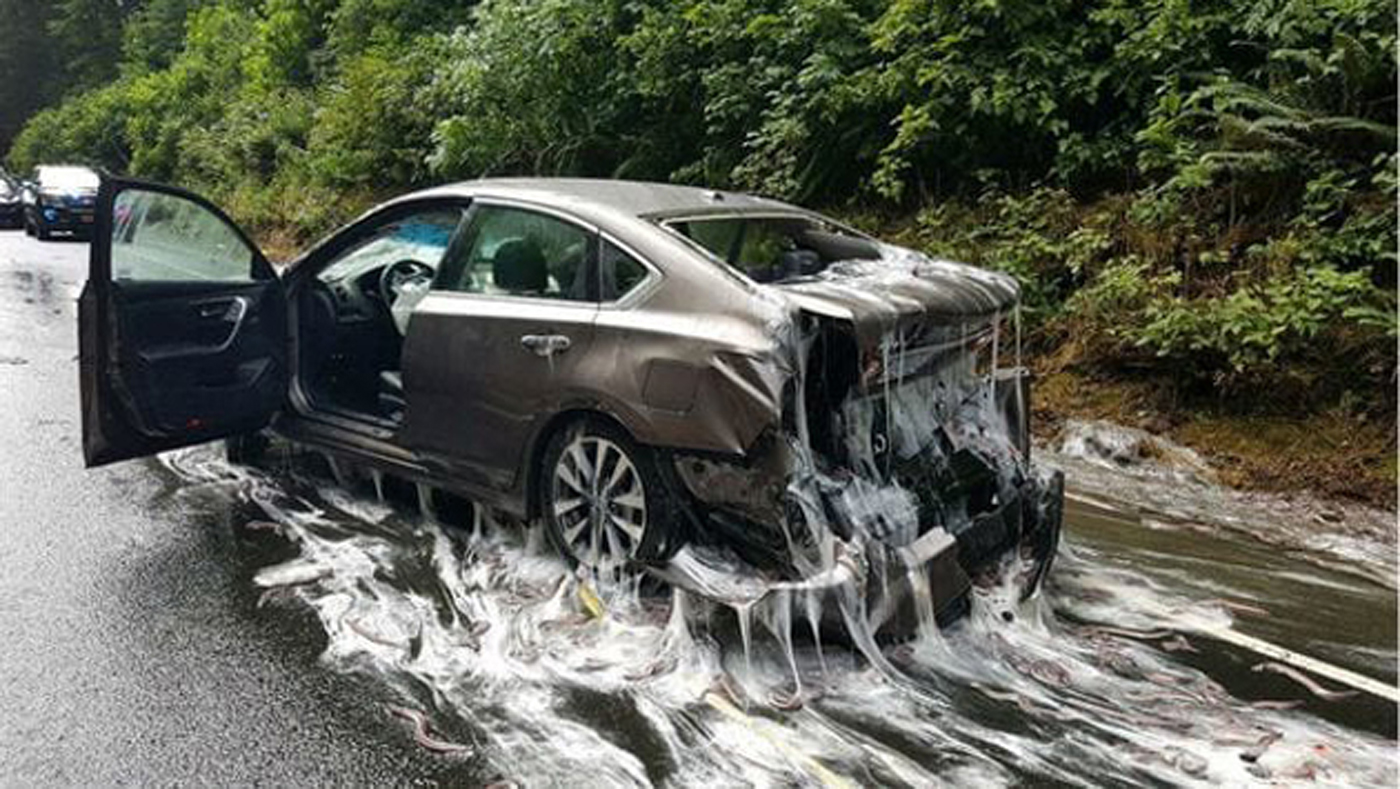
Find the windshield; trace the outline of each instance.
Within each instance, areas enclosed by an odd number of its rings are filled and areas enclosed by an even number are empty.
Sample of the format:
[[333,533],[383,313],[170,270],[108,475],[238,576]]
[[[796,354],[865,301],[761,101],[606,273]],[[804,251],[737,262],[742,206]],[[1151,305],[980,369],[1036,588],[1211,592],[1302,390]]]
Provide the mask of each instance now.
[[371,235],[346,251],[317,275],[323,282],[333,282],[355,277],[398,261],[412,260],[435,271],[462,217],[462,209],[453,207],[425,211],[396,219],[374,231]]
[[13,195],[13,189],[10,183],[3,178],[0,178],[0,198],[6,198]]
[[99,176],[90,169],[79,167],[40,167],[37,180],[41,187],[48,189],[96,189],[99,185]]
[[757,282],[770,283],[818,274],[834,261],[858,259],[878,259],[881,255],[876,244],[833,223],[809,216],[792,215],[788,216],[744,216],[710,217],[670,220],[665,225],[708,251],[715,257]]

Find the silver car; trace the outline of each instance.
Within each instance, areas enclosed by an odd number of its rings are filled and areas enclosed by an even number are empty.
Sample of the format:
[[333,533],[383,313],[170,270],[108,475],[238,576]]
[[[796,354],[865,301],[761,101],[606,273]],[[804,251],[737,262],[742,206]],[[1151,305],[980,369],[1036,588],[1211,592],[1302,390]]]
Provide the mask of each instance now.
[[486,179],[416,192],[379,205],[278,271],[222,212],[200,197],[171,187],[106,178],[98,197],[90,273],[80,308],[85,457],[90,466],[224,437],[245,450],[265,431],[447,491],[544,527],[565,558],[598,573],[673,565],[677,551],[741,562],[782,583],[801,584],[845,566],[865,581],[875,610],[888,620],[905,616],[880,590],[918,575],[929,581],[932,610],[941,620],[958,614],[973,576],[1008,561],[1022,561],[1023,592],[1033,591],[1053,558],[1060,527],[1063,481],[1029,462],[1028,374],[1002,361],[1016,358],[1018,289],[1010,278],[893,247],[803,208],[748,195],[673,185],[578,179]]

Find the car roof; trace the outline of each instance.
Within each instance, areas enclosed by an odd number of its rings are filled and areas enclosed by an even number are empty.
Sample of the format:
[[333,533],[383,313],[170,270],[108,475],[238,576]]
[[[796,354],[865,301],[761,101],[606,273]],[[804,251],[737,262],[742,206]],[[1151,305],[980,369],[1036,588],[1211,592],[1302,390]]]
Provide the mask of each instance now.
[[586,178],[489,178],[444,185],[405,196],[410,198],[431,196],[492,197],[576,208],[586,206],[640,218],[655,219],[686,215],[775,212],[809,214],[806,210],[777,201],[748,194],[690,186],[636,181]]

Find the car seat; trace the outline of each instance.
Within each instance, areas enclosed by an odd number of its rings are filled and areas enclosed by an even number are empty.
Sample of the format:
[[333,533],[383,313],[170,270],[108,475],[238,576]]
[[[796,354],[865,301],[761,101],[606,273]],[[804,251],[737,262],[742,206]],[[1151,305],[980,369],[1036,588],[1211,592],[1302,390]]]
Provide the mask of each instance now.
[[536,295],[545,293],[549,287],[549,273],[544,254],[537,242],[530,239],[515,239],[500,244],[493,257],[492,264],[492,276],[495,287],[508,293],[520,295]]

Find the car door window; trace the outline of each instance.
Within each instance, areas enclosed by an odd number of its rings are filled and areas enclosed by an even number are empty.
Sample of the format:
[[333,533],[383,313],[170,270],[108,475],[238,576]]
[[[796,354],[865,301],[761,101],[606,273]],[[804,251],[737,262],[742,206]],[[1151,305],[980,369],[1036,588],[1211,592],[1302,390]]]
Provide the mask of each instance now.
[[537,212],[510,207],[482,205],[475,210],[457,260],[446,263],[436,285],[440,289],[476,294],[587,301],[593,298],[589,284],[589,252],[591,233],[569,222]]
[[271,271],[259,271],[255,268],[256,252],[240,233],[215,212],[196,202],[173,194],[137,189],[126,189],[117,194],[113,203],[111,239],[111,276],[114,281],[250,281],[271,276]]
[[599,267],[601,282],[601,297],[603,301],[615,301],[623,298],[638,287],[647,279],[649,272],[644,265],[612,243],[605,239],[600,242]]

